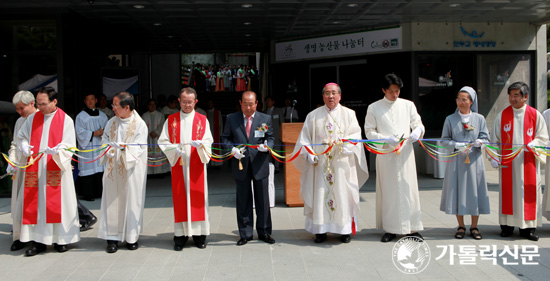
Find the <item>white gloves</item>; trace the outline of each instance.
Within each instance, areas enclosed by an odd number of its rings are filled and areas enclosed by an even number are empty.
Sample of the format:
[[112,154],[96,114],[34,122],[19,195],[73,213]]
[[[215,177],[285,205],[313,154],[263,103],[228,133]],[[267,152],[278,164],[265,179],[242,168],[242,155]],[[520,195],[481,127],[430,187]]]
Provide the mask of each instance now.
[[44,152],[47,154],[52,155],[54,155],[58,153],[57,147],[55,147],[51,148],[47,147]]
[[59,153],[59,149],[63,149],[66,148],[66,145],[59,143],[59,144],[52,148],[47,147],[45,151],[43,151],[47,154],[54,155]]
[[16,171],[17,173],[17,169],[16,169],[9,164],[8,164],[6,169],[6,173],[11,174],[15,174]]
[[527,144],[527,148],[528,147],[532,149],[534,148],[535,144],[534,142],[536,141],[531,141],[531,142]]
[[419,140],[420,136],[422,133],[422,129],[419,127],[418,127],[414,129],[409,136],[409,139],[413,142],[415,142]]
[[32,148],[33,150],[34,146],[32,146],[25,142],[23,142],[21,146],[21,151],[25,157],[30,157],[33,153]]
[[392,135],[385,138],[388,139],[388,144],[393,147],[394,147],[398,145],[400,140],[396,137]]
[[267,139],[266,141],[265,139],[264,144],[260,144],[257,149],[260,152],[268,152],[267,143]]
[[342,150],[342,154],[347,155],[352,155],[353,153],[353,151],[346,146],[344,145]]
[[315,155],[314,155],[307,153],[306,156],[306,160],[311,164],[316,164],[318,161],[318,157]]
[[203,140],[192,140],[190,143],[191,146],[198,148],[202,147],[203,142],[201,141]]
[[480,139],[476,139],[476,140],[473,144],[474,147],[479,147],[477,148],[481,147],[484,142],[484,141]]
[[454,144],[455,148],[455,149],[460,150],[464,148],[469,144],[465,142],[457,142]]
[[180,146],[176,147],[177,155],[179,157],[184,157],[186,153],[185,152],[184,148]]
[[110,142],[110,145],[112,148],[121,150],[125,147],[122,145],[121,144],[121,143],[114,142]]
[[497,168],[499,167],[499,164],[496,160],[492,159],[491,160],[491,166],[496,169]]
[[106,154],[109,158],[113,158],[115,156],[115,152],[114,149],[110,149]]
[[232,152],[233,154],[234,152],[234,158],[238,159],[239,160],[243,158],[244,156],[244,151],[242,151],[236,147],[233,147]]

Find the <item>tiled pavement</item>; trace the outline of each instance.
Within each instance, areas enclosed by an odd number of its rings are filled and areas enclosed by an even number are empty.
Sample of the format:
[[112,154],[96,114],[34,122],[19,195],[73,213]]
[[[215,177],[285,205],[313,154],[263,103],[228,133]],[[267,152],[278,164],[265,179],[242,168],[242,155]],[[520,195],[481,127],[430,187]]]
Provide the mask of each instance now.
[[[322,244],[313,244],[313,236],[304,230],[303,208],[289,208],[284,204],[283,177],[282,173],[276,175],[276,207],[272,208],[273,236],[278,242],[272,246],[256,239],[241,247],[235,246],[238,239],[235,209],[235,196],[233,179],[229,167],[218,169],[209,169],[209,189],[211,234],[207,239],[208,247],[200,251],[189,242],[182,252],[174,252],[172,239],[173,235],[170,181],[169,177],[148,180],[144,219],[144,231],[139,240],[140,248],[131,252],[122,246],[116,254],[106,254],[105,249],[106,243],[96,237],[98,231],[94,229],[82,233],[80,242],[73,244],[67,253],[58,253],[50,247],[47,252],[34,257],[23,257],[24,251],[10,252],[11,236],[11,222],[9,210],[9,198],[0,198],[0,280],[223,280],[454,280],[550,280],[550,224],[545,218],[543,227],[536,231],[541,238],[537,243],[522,239],[517,234],[513,237],[506,239],[499,237],[497,172],[489,168],[487,174],[490,186],[491,214],[480,217],[479,227],[485,239],[477,241],[468,236],[462,240],[453,239],[457,219],[438,210],[439,206],[442,180],[419,174],[420,195],[425,229],[422,233],[431,251],[430,263],[425,270],[417,274],[404,274],[395,267],[392,260],[392,250],[396,242],[384,243],[378,242],[383,232],[375,229],[375,173],[361,189],[361,209],[359,219],[359,231],[350,244],[342,244],[336,235],[329,235],[328,241]],[[496,266],[489,260],[480,260],[479,251],[482,247],[496,245],[499,254],[503,254],[504,247],[537,245],[539,257],[534,258],[535,265],[527,265],[507,254],[496,259]],[[443,247],[451,247],[458,253],[460,245],[466,245],[475,250],[475,265],[460,265],[456,255],[453,264],[448,253],[438,260]],[[92,202],[83,201],[95,214],[99,214],[100,200]],[[519,265],[508,265],[504,262],[515,263]]]

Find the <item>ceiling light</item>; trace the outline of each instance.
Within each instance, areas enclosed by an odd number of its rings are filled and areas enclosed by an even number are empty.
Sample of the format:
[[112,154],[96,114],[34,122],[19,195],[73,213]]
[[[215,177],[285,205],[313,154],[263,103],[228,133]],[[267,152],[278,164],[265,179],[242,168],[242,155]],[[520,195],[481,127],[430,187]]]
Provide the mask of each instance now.
[[351,3],[346,5],[349,6],[347,7],[353,8],[358,6],[359,5],[355,3]]
[[242,4],[241,6],[244,8],[251,8],[252,6],[252,4]]
[[168,35],[167,37],[171,39],[171,38],[175,37],[172,35]]
[[133,5],[133,7],[137,9],[142,9],[146,7],[143,5]]
[[250,34],[245,34],[246,37],[250,37],[252,35]]
[[242,24],[246,25],[250,25],[253,23],[249,22],[245,22]]
[[452,3],[454,4],[449,4],[449,7],[454,8],[456,8],[460,6],[460,4],[456,3]]
[[154,26],[160,26],[163,24],[161,23],[156,22],[158,23],[153,23]]
[[331,23],[335,24],[339,24],[341,22],[337,21],[334,21]]

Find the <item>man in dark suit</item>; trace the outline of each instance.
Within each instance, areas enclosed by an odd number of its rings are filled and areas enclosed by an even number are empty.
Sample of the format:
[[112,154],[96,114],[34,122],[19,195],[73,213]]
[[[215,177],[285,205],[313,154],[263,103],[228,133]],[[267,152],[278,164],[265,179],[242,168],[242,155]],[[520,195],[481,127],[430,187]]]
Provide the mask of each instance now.
[[[274,106],[275,102],[274,98],[269,95],[266,99],[266,104],[267,108],[265,113],[271,117],[273,131],[274,143],[274,150],[281,150],[281,142],[280,127],[284,120],[284,115],[282,109]],[[279,172],[280,162],[274,159],[273,160],[274,165],[276,173]]]
[[[251,182],[253,182],[253,188],[257,219],[256,227],[259,239],[272,245],[276,241],[271,237],[272,227],[268,191],[269,161],[270,157],[267,147],[273,147],[274,142],[272,130],[271,117],[255,110],[258,103],[255,92],[245,91],[242,95],[240,102],[242,112],[238,112],[228,115],[222,137],[222,143],[227,144],[227,149],[231,149],[235,154],[232,163],[232,169],[237,189],[236,195],[237,199],[237,219],[240,237],[236,245],[241,246],[253,239],[253,206]],[[258,145],[258,148],[236,148],[240,144]]]

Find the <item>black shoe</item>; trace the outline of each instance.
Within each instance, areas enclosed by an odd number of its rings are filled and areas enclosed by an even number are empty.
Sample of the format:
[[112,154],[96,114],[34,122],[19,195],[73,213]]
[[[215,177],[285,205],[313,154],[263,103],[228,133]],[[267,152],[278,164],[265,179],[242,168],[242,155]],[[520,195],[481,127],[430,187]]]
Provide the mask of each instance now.
[[137,250],[139,247],[138,242],[134,242],[136,243],[126,243],[126,248],[129,250]]
[[181,251],[188,240],[188,236],[174,236],[174,243],[175,241],[174,250],[177,251]]
[[93,216],[92,219],[91,219],[85,223],[80,227],[80,231],[82,232],[91,229],[92,225],[94,225],[97,221],[97,217],[95,216]]
[[418,232],[414,232],[414,233],[407,234],[406,236],[413,237],[417,237],[423,240],[423,239],[422,235]]
[[261,236],[261,240],[263,240],[265,242],[270,244],[274,244],[276,242],[270,234],[264,234],[262,238]]
[[68,246],[66,245],[60,245],[56,243],[54,243],[54,248],[56,251],[61,253],[64,252],[68,251]]
[[47,247],[46,245],[41,243],[36,242],[32,241],[30,246],[29,249],[26,250],[25,255],[28,256],[34,256],[42,252],[46,251]]
[[247,242],[252,240],[252,237],[248,238],[240,238],[237,243],[237,246],[241,246],[247,244]]
[[26,242],[22,242],[19,240],[15,240],[12,244],[10,248],[11,251],[15,251],[23,249],[27,244]]
[[381,242],[385,242],[383,243],[389,242],[395,238],[396,238],[396,234],[388,233],[386,233],[382,236],[381,241]]
[[513,235],[514,227],[505,225],[500,225],[501,229],[500,237],[509,237]]
[[344,243],[350,243],[351,239],[351,236],[349,235],[342,235],[340,238],[341,242]]
[[118,247],[117,243],[108,243],[106,250],[107,253],[113,253],[117,252],[118,248]]
[[533,233],[529,232],[528,233],[524,233],[520,234],[520,236],[529,240],[534,241],[538,241],[539,239],[539,237]]
[[315,234],[315,237],[314,242],[317,243],[322,243],[326,241],[327,237],[326,233],[322,233],[324,234]]
[[205,239],[206,241],[206,237],[205,235],[202,235],[198,236],[193,236],[194,243],[196,247],[200,249],[204,249],[206,248],[206,244]]

